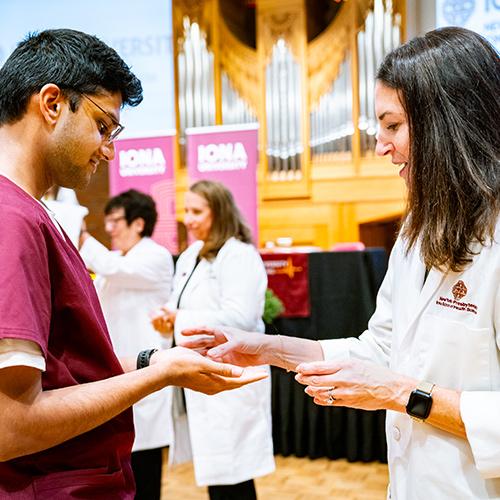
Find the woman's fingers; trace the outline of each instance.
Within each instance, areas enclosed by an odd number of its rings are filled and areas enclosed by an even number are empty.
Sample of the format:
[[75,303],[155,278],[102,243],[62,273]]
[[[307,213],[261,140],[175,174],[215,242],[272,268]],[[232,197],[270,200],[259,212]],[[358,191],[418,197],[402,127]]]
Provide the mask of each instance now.
[[219,331],[216,330],[211,328],[201,327],[197,327],[199,328],[192,328],[186,329],[182,331],[182,335],[187,336],[204,335],[208,335],[215,336],[215,333]]
[[322,361],[315,361],[317,362],[303,363],[299,364],[296,369],[297,373],[304,375],[320,375],[333,374],[339,371],[343,366],[342,362]]
[[236,344],[230,341],[220,345],[217,345],[209,350],[207,354],[210,358],[215,359],[222,359],[233,350],[236,346]]
[[314,374],[316,375],[304,375],[298,372],[295,376],[295,380],[300,383],[307,386],[324,387],[329,386],[336,385],[337,377],[335,377],[335,374],[320,375]]
[[196,336],[187,338],[181,338],[178,344],[184,347],[192,349],[205,349],[207,350],[217,345],[214,338],[209,336],[203,335]]

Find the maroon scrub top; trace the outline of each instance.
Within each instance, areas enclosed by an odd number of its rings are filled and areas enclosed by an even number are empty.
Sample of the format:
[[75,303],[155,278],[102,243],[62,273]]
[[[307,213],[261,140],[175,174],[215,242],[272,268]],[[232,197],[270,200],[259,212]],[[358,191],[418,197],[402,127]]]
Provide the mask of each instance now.
[[[43,391],[101,380],[123,373],[121,366],[114,353],[105,322],[92,281],[78,252],[67,237],[62,236],[42,206],[24,191],[4,177],[0,176],[0,275],[2,283],[0,290],[0,338],[14,338],[34,341],[40,346],[46,361],[46,370],[42,375]],[[130,464],[130,454],[134,436],[132,411],[129,409],[113,419],[92,430],[45,451],[0,463],[0,498],[20,499],[133,499],[135,486]]]

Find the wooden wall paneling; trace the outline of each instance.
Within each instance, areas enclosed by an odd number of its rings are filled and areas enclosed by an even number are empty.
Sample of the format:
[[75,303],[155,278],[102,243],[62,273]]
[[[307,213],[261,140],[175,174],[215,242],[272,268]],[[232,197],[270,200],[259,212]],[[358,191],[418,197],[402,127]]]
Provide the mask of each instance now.
[[399,218],[400,219],[405,207],[405,201],[400,199],[394,200],[387,199],[387,200],[364,202],[358,202],[357,205],[356,221],[357,225],[379,220]]
[[308,224],[296,224],[285,228],[275,225],[262,227],[259,232],[259,239],[262,246],[268,241],[275,241],[281,237],[291,237],[295,246],[319,246],[326,249],[328,245],[328,225],[319,223],[317,224]]
[[367,177],[365,178],[351,178],[327,180],[313,184],[312,198],[314,202],[321,203],[329,203],[334,202],[338,203],[380,201],[391,200],[400,200],[404,198],[405,190],[404,183],[398,178],[389,177],[385,178]]
[[339,241],[344,242],[354,242],[359,241],[359,229],[356,218],[356,204],[352,203],[341,203],[339,207],[339,222],[340,230]]
[[337,242],[342,240],[342,228],[340,224],[340,205],[336,203],[331,203],[330,206],[329,232],[328,244],[324,249],[329,249]]

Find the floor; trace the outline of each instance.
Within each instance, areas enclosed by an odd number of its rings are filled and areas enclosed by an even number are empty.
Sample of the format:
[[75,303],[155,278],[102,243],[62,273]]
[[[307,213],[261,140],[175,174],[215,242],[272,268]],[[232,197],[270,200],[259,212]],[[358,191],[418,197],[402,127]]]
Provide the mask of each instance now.
[[[323,498],[349,500],[385,500],[388,481],[388,473],[386,464],[374,463],[350,463],[344,460],[335,460],[321,459],[311,460],[306,458],[286,457],[276,456],[276,471],[272,474],[256,480],[256,487],[259,500],[302,500]],[[162,500],[204,500],[208,498],[205,488],[200,488],[195,485],[192,465],[190,463],[178,466],[165,472],[162,493]]]

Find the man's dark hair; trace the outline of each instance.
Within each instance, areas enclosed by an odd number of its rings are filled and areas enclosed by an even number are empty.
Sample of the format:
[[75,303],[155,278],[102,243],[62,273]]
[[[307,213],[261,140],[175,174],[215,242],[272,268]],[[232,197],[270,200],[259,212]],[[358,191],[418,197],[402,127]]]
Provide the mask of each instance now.
[[104,210],[105,216],[118,209],[123,208],[125,213],[125,217],[128,225],[138,218],[144,219],[144,228],[140,235],[142,237],[148,237],[152,235],[157,219],[157,212],[155,202],[151,196],[133,189],[131,189],[108,200]]
[[106,91],[110,93],[120,93],[123,105],[136,106],[142,101],[142,87],[139,80],[120,57],[116,51],[94,36],[70,29],[45,30],[38,34],[31,34],[19,44],[0,70],[0,126],[18,121],[25,114],[29,99],[48,83],[57,84],[69,99],[72,111],[76,111],[82,93],[93,95],[100,94]]
[[396,49],[387,56],[378,71],[377,78],[383,84],[397,91],[409,122],[410,148],[409,190],[406,216],[402,230],[411,248],[420,240],[423,260],[428,268],[434,267],[459,271],[465,268],[472,260],[477,242],[484,245],[492,240],[500,209],[500,58],[494,47],[478,34],[462,28],[450,27],[435,30],[414,39]]

